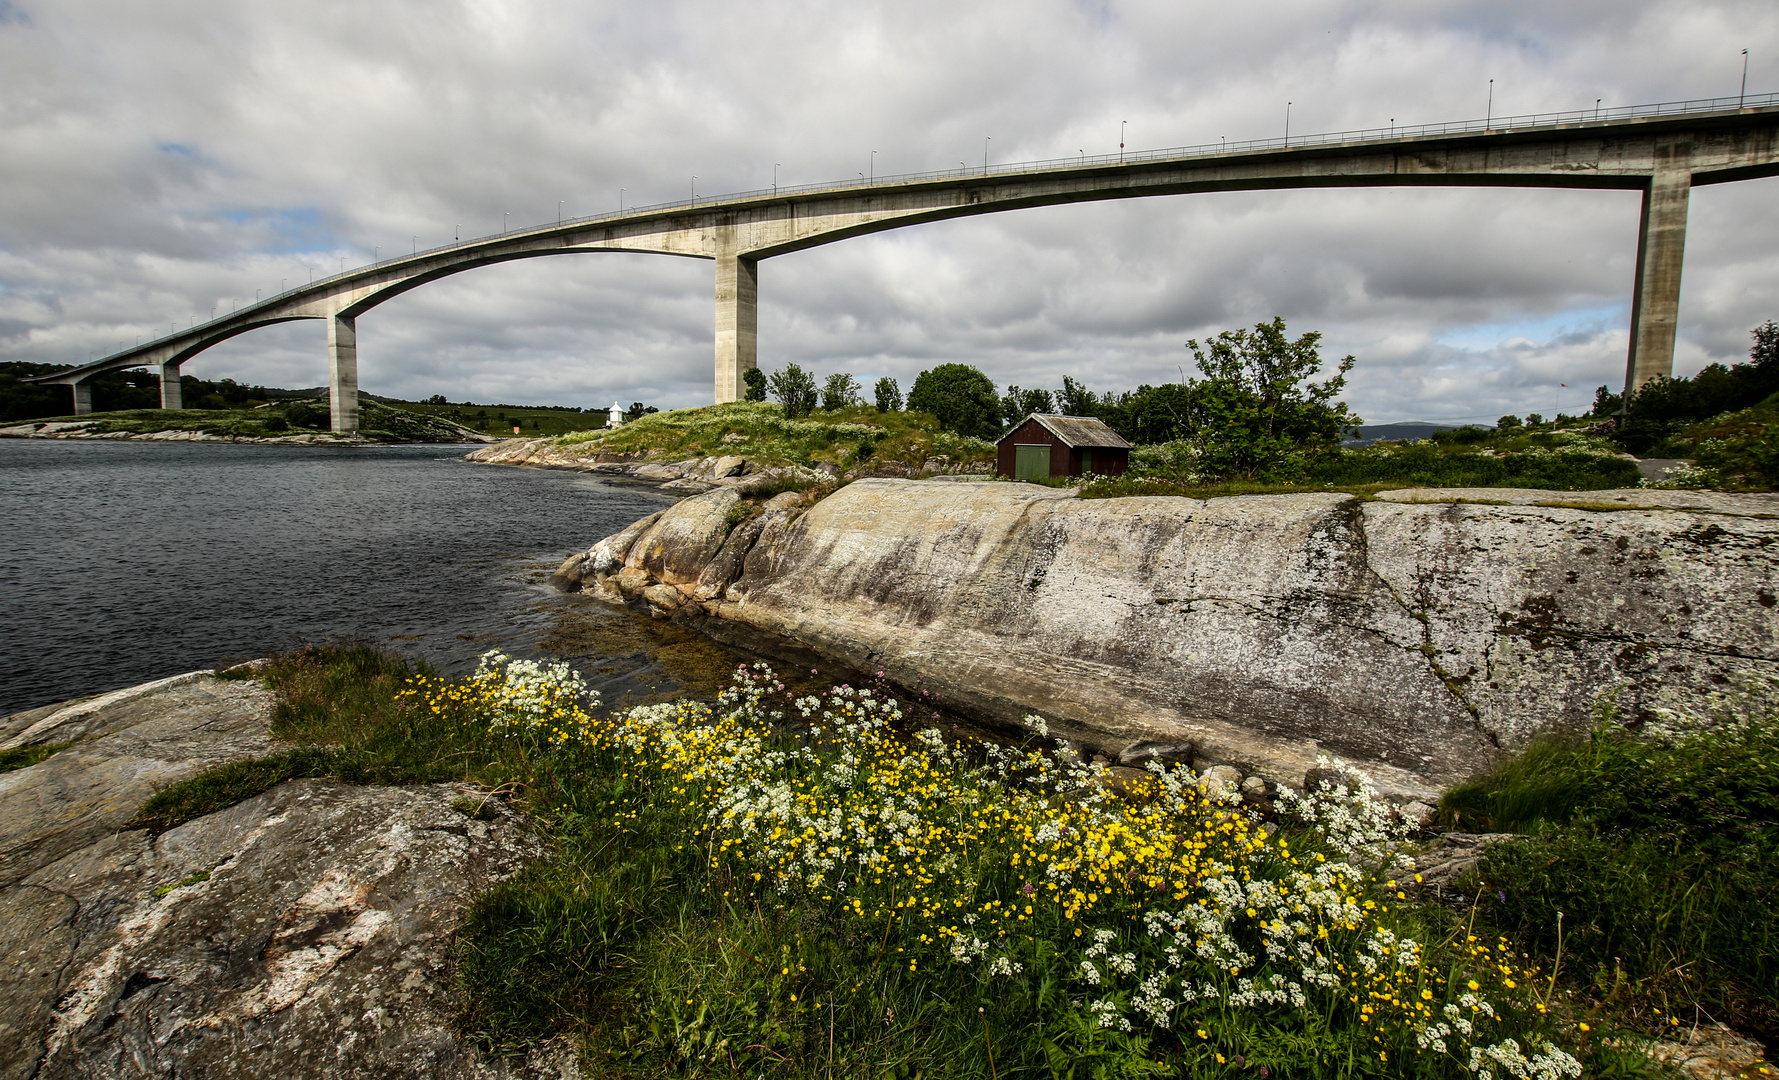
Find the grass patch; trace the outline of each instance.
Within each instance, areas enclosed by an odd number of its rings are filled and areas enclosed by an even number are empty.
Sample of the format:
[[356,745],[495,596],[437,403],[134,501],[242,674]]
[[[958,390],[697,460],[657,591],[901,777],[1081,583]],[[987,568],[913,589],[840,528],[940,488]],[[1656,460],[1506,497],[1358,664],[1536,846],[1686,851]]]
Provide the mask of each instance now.
[[[1185,1075],[1450,1076],[1470,1042],[1518,1056],[1497,1038],[1512,1031],[1525,1075],[1564,1075],[1551,1018],[1527,996],[1537,968],[1498,944],[1467,941],[1453,916],[1399,902],[1386,879],[1349,861],[1385,838],[1384,816],[1364,792],[1330,831],[1305,823],[1296,833],[1266,835],[1251,818],[1203,796],[1180,774],[1156,778],[1144,799],[1116,799],[1091,771],[1040,751],[968,750],[900,730],[900,707],[849,687],[794,701],[767,672],[744,672],[716,704],[674,703],[603,716],[584,706],[570,672],[512,665],[461,684],[431,683],[423,693],[434,711],[480,716],[494,739],[531,745],[557,764],[524,798],[556,838],[555,857],[498,886],[469,912],[459,938],[464,1030],[497,1052],[568,1034],[596,1075],[1144,1076]],[[1485,1020],[1465,979],[1474,976],[1500,1019]]]
[[20,747],[0,752],[0,774],[30,767],[37,764],[58,752],[75,744],[72,742],[59,742]]
[[886,462],[916,470],[931,461],[949,469],[993,469],[994,444],[942,430],[930,414],[909,411],[883,412],[867,406],[815,411],[808,419],[786,420],[782,404],[763,402],[734,402],[651,414],[615,430],[581,432],[559,438],[558,445],[582,451],[657,457],[673,460],[734,454],[765,465],[831,466],[844,471]]
[[1754,699],[1708,724],[1634,735],[1606,712],[1586,739],[1543,738],[1481,780],[1451,790],[1442,802],[1442,815],[1454,826],[1480,831],[1513,831],[1522,837],[1489,850],[1479,866],[1479,882],[1485,914],[1538,954],[1555,957],[1560,944],[1565,970],[1603,1003],[1668,1025],[1721,1020],[1770,1041],[1779,1033],[1779,925],[1772,916],[1779,899],[1779,719],[1770,703]]
[[403,660],[369,645],[325,645],[306,648],[272,660],[249,673],[277,693],[270,729],[274,738],[297,745],[293,750],[259,759],[222,765],[176,783],[150,798],[125,827],[161,832],[257,795],[290,779],[327,776],[347,783],[380,784],[426,783],[481,776],[511,778],[499,765],[480,761],[474,749],[480,740],[425,710],[404,693],[416,672]]

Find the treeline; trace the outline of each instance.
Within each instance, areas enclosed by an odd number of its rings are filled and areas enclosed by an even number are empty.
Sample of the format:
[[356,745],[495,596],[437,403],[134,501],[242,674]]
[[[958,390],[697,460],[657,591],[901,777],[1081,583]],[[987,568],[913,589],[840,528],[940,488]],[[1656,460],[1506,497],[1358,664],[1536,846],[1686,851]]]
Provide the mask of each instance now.
[[[1308,332],[1292,340],[1281,317],[1250,328],[1225,331],[1204,342],[1187,341],[1202,377],[1099,396],[1068,376],[1059,390],[1028,389],[1013,385],[1000,392],[986,374],[968,364],[950,363],[920,372],[906,397],[906,409],[931,413],[945,430],[990,441],[1034,412],[1096,417],[1135,445],[1173,444],[1205,475],[1248,478],[1281,471],[1299,473],[1315,460],[1337,451],[1342,435],[1363,422],[1337,399],[1355,359],[1343,357],[1333,375],[1319,384],[1309,379],[1321,370],[1320,333]],[[864,405],[862,386],[848,373],[831,374],[822,384],[794,363],[769,376],[757,370],[746,372],[748,400],[777,399],[791,416]],[[885,377],[874,385],[875,405],[882,411],[896,411],[905,405],[895,380]]]
[[[1248,329],[1226,331],[1205,342],[1186,342],[1204,378],[1098,394],[1068,375],[1056,390],[1008,385],[1003,392],[980,369],[960,363],[943,364],[919,373],[906,399],[905,408],[933,413],[945,429],[990,441],[1032,413],[1097,417],[1135,445],[1191,439],[1238,422],[1275,438],[1317,441],[1333,438],[1363,422],[1335,399],[1355,358],[1341,359],[1332,378],[1320,384],[1306,381],[1320,370],[1319,333],[1311,332],[1291,340],[1281,317]],[[848,373],[831,374],[821,383],[794,363],[769,376],[755,369],[746,373],[749,400],[777,399],[792,417],[866,404],[861,385]],[[880,411],[902,410],[905,402],[895,379],[884,377],[873,386],[874,403]]]
[[[1691,377],[1659,377],[1642,385],[1613,424],[1612,437],[1629,451],[1639,455],[1688,427],[1727,413],[1754,407],[1779,391],[1779,325],[1771,320],[1751,331],[1753,342],[1749,361],[1727,367],[1715,362]],[[1618,413],[1622,401],[1602,387],[1596,397],[1596,414]]]
[[[0,363],[0,421],[10,422],[73,414],[72,390],[64,385],[43,385],[24,383],[24,378],[70,370],[72,365],[19,362]],[[90,380],[93,409],[100,412],[159,408],[161,403],[160,379],[153,371],[127,370],[101,374]],[[180,380],[184,404],[189,408],[212,409],[242,408],[288,394],[260,386],[251,386],[228,379],[213,381],[183,375]]]

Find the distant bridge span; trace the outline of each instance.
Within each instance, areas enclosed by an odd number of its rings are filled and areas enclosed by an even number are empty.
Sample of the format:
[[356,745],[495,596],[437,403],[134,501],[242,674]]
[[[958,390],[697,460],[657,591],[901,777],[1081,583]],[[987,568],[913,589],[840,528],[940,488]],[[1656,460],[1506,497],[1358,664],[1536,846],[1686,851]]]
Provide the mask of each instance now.
[[859,235],[931,221],[1045,205],[1214,191],[1383,186],[1495,186],[1641,190],[1643,197],[1626,382],[1630,388],[1672,370],[1689,194],[1693,186],[1779,175],[1779,95],[1766,95],[1385,129],[898,176],[866,181],[778,188],[634,209],[471,240],[330,275],[230,313],[62,372],[26,381],[71,385],[77,414],[91,411],[89,379],[108,370],[160,365],[163,408],[181,408],[179,368],[213,344],[263,326],[301,318],[326,322],[333,429],[352,433],[358,422],[356,317],[411,288],[476,267],[539,256],[607,251],[655,253],[715,260],[715,402],[740,398],[745,370],[757,366],[758,261]]

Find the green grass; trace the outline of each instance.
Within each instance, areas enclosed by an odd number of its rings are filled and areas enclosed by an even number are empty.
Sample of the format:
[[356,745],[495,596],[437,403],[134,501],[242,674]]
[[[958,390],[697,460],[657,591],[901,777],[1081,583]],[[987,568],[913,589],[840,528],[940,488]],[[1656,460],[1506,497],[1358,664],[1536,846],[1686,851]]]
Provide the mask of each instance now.
[[521,428],[519,437],[559,436],[604,425],[608,414],[604,409],[586,410],[557,406],[480,405],[473,403],[445,403],[400,401],[390,403],[405,411],[458,423],[477,431],[501,437],[514,437],[513,426]]
[[[462,733],[399,695],[414,672],[405,661],[367,645],[328,645],[308,648],[273,661],[255,671],[242,670],[231,676],[259,678],[278,695],[270,726],[273,737],[297,745],[293,750],[264,758],[223,765],[174,784],[150,798],[126,826],[159,833],[254,796],[293,778],[326,776],[352,783],[385,784],[422,783],[469,777],[473,751],[467,749]],[[500,770],[484,767],[491,776]]]
[[1542,738],[1483,779],[1448,791],[1440,808],[1449,825],[1474,831],[1513,831],[1522,838],[1488,851],[1477,884],[1483,916],[1507,928],[1540,955],[1556,955],[1560,911],[1565,970],[1606,1004],[1640,1015],[1722,1020],[1770,1041],[1779,1031],[1779,861],[1779,722],[1770,704],[1756,703],[1735,721],[1662,742],[1637,736],[1605,718],[1587,739]]
[[557,440],[562,447],[587,452],[658,456],[672,460],[735,454],[768,465],[798,464],[809,468],[828,463],[844,470],[891,462],[917,469],[934,458],[949,466],[971,466],[993,470],[994,444],[940,430],[936,418],[921,412],[879,412],[872,406],[829,411],[819,409],[804,419],[786,420],[782,405],[765,402],[736,402],[651,414],[615,430],[577,433]]
[[1779,487],[1779,393],[1750,408],[1720,416],[1688,428],[1651,449],[1650,455],[1693,459],[1701,471],[1697,477],[1688,479],[1728,490],[1766,491]]
[[1101,498],[1140,495],[1176,495],[1205,498],[1227,495],[1337,490],[1363,495],[1401,487],[1501,487],[1573,491],[1637,487],[1642,479],[1635,462],[1615,454],[1603,439],[1573,433],[1532,431],[1425,441],[1410,444],[1386,443],[1360,448],[1343,448],[1313,460],[1288,462],[1275,473],[1250,481],[1207,478],[1191,475],[1189,458],[1170,453],[1170,447],[1141,447],[1132,453],[1130,474],[1098,478],[1083,487],[1081,498]]
[[74,744],[73,742],[59,742],[20,747],[0,752],[0,774],[33,766],[62,750]]

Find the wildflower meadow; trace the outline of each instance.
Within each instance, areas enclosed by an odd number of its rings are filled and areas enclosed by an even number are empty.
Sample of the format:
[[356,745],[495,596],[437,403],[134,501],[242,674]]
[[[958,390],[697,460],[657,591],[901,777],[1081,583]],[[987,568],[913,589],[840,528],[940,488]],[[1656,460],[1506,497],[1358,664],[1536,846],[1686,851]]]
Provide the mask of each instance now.
[[1024,746],[964,745],[912,724],[893,695],[851,685],[799,696],[762,663],[740,668],[718,698],[605,711],[570,668],[489,654],[465,681],[418,677],[407,690],[436,723],[471,727],[528,765],[534,812],[553,830],[561,855],[497,889],[473,910],[461,938],[466,1027],[497,1049],[562,1036],[614,1074],[1000,1076],[1453,1076],[1550,1080],[1582,1075],[1578,1028],[1551,973],[1460,918],[1432,919],[1407,896],[1413,863],[1401,855],[1402,827],[1361,777],[1310,793],[1281,792],[1284,827],[1261,821],[1233,795],[1202,787],[1191,769],[1151,764],[1143,784],[1122,783],[1049,738],[1036,716]]

